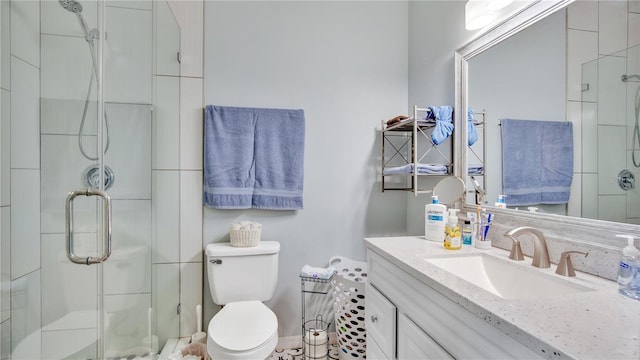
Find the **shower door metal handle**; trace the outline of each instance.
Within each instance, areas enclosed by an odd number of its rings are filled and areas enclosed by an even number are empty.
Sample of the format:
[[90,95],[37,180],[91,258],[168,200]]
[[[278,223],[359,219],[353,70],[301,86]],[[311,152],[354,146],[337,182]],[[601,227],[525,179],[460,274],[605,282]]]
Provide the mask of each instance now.
[[[103,262],[107,260],[111,254],[111,207],[110,196],[104,191],[92,189],[85,189],[70,192],[66,197],[65,210],[65,230],[67,255],[68,259],[74,263],[89,265]],[[91,257],[81,257],[74,253],[73,228],[73,200],[79,196],[100,196],[103,200],[103,247],[101,256]]]

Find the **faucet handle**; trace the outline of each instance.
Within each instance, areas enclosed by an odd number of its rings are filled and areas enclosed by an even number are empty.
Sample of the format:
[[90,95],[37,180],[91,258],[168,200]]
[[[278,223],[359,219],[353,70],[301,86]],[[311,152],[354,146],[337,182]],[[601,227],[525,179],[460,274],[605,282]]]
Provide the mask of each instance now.
[[573,277],[576,276],[570,256],[572,253],[583,254],[586,258],[589,254],[584,252],[578,251],[567,251],[561,253],[560,260],[557,268],[556,273],[563,276]]
[[515,238],[511,236],[513,242],[509,258],[510,259],[518,261],[523,261],[524,259],[521,247],[520,241]]

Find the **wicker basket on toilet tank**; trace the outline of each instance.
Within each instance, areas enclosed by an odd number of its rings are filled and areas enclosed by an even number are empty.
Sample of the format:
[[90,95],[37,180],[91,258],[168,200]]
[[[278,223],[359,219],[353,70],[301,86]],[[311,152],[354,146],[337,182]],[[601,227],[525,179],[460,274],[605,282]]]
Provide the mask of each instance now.
[[257,223],[252,223],[246,224],[240,223],[243,225],[234,224],[230,230],[230,242],[231,246],[238,247],[253,247],[258,246],[261,239],[261,235],[262,225]]

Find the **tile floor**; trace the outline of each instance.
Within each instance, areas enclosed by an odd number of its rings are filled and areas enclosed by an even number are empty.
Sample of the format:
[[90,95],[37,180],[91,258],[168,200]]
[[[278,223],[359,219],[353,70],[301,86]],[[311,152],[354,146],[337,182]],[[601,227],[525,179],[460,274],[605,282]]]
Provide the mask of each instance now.
[[[275,350],[267,360],[302,360],[302,348],[296,349],[285,349]],[[337,345],[333,344],[330,348],[329,355],[330,360],[334,359],[338,359],[338,353],[339,349],[338,349]]]

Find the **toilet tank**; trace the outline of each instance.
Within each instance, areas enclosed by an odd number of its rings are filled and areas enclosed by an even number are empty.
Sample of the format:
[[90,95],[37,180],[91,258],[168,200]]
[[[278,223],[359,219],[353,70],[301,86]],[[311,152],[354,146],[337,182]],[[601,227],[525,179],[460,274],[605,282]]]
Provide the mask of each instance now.
[[222,305],[232,302],[253,300],[266,301],[272,297],[277,283],[278,273],[278,256],[280,248],[279,242],[271,241],[261,241],[257,247],[232,247],[229,242],[215,243],[208,244],[206,248],[208,281],[212,298],[215,304]]

